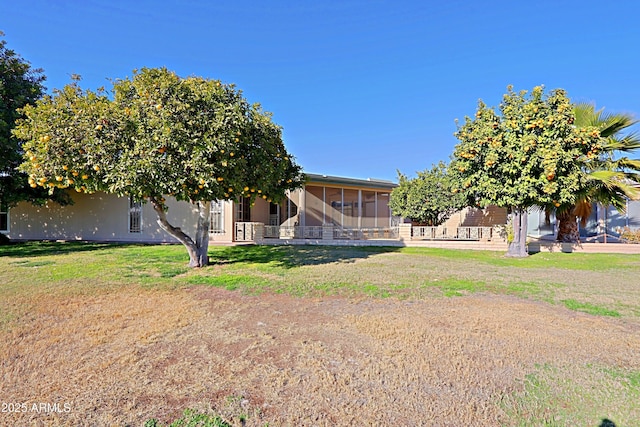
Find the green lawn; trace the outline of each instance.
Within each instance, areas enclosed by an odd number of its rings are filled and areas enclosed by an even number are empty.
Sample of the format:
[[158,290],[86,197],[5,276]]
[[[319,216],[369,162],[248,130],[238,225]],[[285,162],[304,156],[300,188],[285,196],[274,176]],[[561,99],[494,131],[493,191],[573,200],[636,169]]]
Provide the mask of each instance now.
[[214,247],[210,248],[211,266],[194,271],[187,267],[188,258],[182,246],[113,245],[86,243],[52,243],[27,243],[0,247],[0,293],[5,296],[0,303],[0,323],[19,315],[21,297],[48,292],[80,294],[115,290],[123,286],[174,288],[198,285],[209,285],[253,294],[263,292],[286,293],[299,296],[337,295],[355,297],[418,299],[428,296],[452,297],[479,292],[509,294],[565,306],[573,310],[618,317],[640,317],[640,255],[562,253],[539,253],[524,259],[505,258],[501,252],[451,250],[422,248],[280,246],[256,246]]

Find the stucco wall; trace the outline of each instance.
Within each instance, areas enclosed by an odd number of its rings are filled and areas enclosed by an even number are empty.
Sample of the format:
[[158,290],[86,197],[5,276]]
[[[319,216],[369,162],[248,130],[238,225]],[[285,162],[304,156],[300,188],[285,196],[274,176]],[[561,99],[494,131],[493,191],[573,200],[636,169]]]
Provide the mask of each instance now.
[[265,224],[269,224],[269,215],[270,203],[261,198],[256,198],[254,204],[250,210],[250,217],[252,222],[259,222]]
[[229,201],[223,202],[223,215],[224,231],[210,234],[210,242],[227,243],[233,241],[234,227],[234,207],[233,202]]
[[[42,206],[36,206],[26,203],[20,203],[9,211],[10,228],[8,234],[11,239],[22,240],[84,240],[134,242],[176,242],[167,233],[160,229],[156,221],[156,213],[150,205],[143,203],[141,233],[129,233],[129,198],[99,193],[91,195],[72,193],[74,204],[62,207],[52,202]],[[197,216],[190,203],[167,200],[169,221],[190,235],[194,235]]]
[[489,206],[484,209],[471,208],[469,207],[455,213],[443,224],[448,227],[469,226],[490,226],[502,224],[506,224],[507,220],[507,213],[506,209],[493,206]]

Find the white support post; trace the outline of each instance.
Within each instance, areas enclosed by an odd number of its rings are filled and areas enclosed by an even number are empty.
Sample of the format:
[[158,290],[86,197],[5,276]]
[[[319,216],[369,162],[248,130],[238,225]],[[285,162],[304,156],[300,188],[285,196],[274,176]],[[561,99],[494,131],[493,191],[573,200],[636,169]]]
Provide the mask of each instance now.
[[327,223],[326,214],[326,188],[327,187],[323,186],[323,204],[322,202],[323,210],[323,219],[322,223],[325,224]]
[[362,227],[362,191],[360,188],[358,191],[358,228],[361,229]]
[[300,217],[300,226],[304,227],[305,225],[306,227],[306,192],[307,190],[305,186],[301,191],[300,193],[300,197],[299,201],[301,206],[301,210],[302,210]]
[[341,188],[341,227],[344,227],[344,188]]

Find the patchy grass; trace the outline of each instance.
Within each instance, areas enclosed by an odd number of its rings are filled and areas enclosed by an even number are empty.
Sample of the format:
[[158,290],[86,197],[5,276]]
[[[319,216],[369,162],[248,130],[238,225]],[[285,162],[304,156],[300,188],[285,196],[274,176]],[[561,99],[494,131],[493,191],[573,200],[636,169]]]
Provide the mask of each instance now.
[[587,313],[594,315],[616,317],[621,317],[620,313],[615,310],[610,309],[592,304],[588,303],[584,303],[577,301],[573,299],[566,299],[561,302],[568,308],[572,310]]
[[211,276],[196,275],[192,275],[186,278],[184,282],[194,285],[205,285],[223,288],[231,291],[241,289],[248,291],[252,289],[268,289],[269,282],[265,279],[248,275],[234,274],[223,274]]
[[[640,419],[640,407],[637,403],[640,399],[640,371],[616,369],[592,365],[581,365],[561,366],[546,365],[538,366],[536,370],[525,377],[521,390],[503,397],[502,406],[512,419],[519,421],[512,425],[523,426],[613,426],[627,426],[636,425]],[[606,424],[607,419],[612,424]]]
[[172,289],[196,285],[206,285],[253,294],[264,292],[283,293],[302,297],[328,295],[356,297],[419,299],[429,296],[452,297],[484,292],[513,295],[565,306],[570,309],[604,316],[640,317],[640,287],[635,285],[640,267],[640,255],[541,253],[522,259],[505,258],[502,253],[486,251],[464,251],[424,248],[281,246],[256,246],[212,247],[210,253],[212,265],[208,268],[192,270],[187,267],[188,257],[181,245],[119,245],[47,242],[18,244],[0,247],[1,284],[0,293],[14,298],[11,304],[0,302],[0,322],[5,323],[27,307],[22,305],[22,296],[52,292],[72,295],[78,293],[108,292],[121,286],[138,285],[146,288]]
[[467,261],[471,260],[501,267],[511,267],[541,269],[556,269],[591,271],[602,271],[622,269],[640,269],[640,259],[639,255],[619,254],[565,253],[561,252],[553,253],[536,253],[524,258],[517,258],[505,257],[503,252],[487,251],[463,251],[450,249],[407,247],[399,249],[402,253],[426,256],[435,258],[450,259],[461,259],[461,252],[465,252],[463,258]]
[[[233,426],[222,419],[220,416],[203,413],[190,409],[184,411],[182,416],[166,426],[167,427],[231,427]],[[156,419],[150,419],[145,422],[144,427],[163,427],[165,426]]]
[[[0,247],[0,337],[5,341],[2,356],[13,363],[0,366],[12,390],[22,386],[30,399],[65,396],[90,408],[117,401],[117,421],[140,412],[147,401],[162,402],[166,393],[171,396],[170,412],[144,415],[158,426],[194,420],[256,426],[277,420],[284,424],[348,425],[401,420],[399,425],[426,422],[429,411],[468,426],[478,419],[500,421],[501,425],[598,425],[608,418],[618,425],[639,425],[640,378],[637,333],[640,324],[640,255],[542,253],[520,260],[505,258],[502,253],[415,248],[259,246],[211,247],[211,267],[192,270],[187,267],[188,258],[182,246],[111,245],[75,243],[28,243]],[[216,408],[181,413],[194,402],[217,401]],[[305,419],[309,411],[322,418],[335,407],[348,409],[329,418]],[[245,396],[230,410],[223,402],[231,395]],[[214,293],[209,307],[195,296],[198,292]],[[97,423],[121,425],[105,416]],[[99,401],[92,401],[96,389],[103,390]]]

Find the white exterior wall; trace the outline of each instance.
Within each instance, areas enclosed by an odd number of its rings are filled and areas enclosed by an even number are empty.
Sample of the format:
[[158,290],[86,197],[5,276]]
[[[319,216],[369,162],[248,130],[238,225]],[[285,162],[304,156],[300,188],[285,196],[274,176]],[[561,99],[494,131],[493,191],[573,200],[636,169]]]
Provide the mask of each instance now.
[[[24,202],[9,210],[9,238],[16,240],[80,240],[130,242],[178,242],[159,227],[156,213],[149,204],[142,204],[142,221],[140,233],[129,233],[129,198],[101,193],[96,193],[91,195],[73,193],[74,204],[63,207],[53,202],[42,206],[35,206]],[[197,214],[189,203],[168,199],[167,204],[169,208],[167,215],[171,224],[178,227],[191,236],[195,234]]]
[[491,205],[484,209],[474,208],[467,207],[453,214],[443,225],[447,227],[459,227],[490,226],[506,224],[507,222],[507,213],[506,209]]
[[210,234],[210,241],[216,243],[228,243],[233,241],[234,231],[234,215],[235,215],[233,202],[229,201],[225,201],[223,204],[223,214],[224,232],[221,232]]

